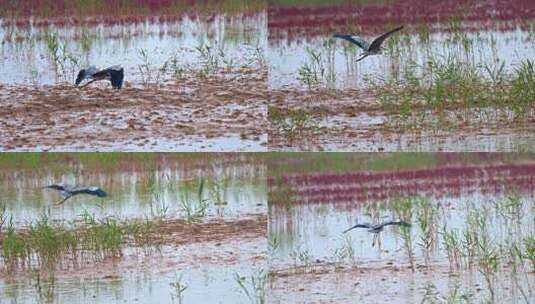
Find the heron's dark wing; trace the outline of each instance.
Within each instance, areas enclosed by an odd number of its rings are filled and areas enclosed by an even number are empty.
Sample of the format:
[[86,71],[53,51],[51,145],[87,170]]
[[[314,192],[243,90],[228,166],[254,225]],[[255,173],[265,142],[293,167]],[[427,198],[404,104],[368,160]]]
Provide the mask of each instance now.
[[109,79],[111,76],[111,70],[107,69],[103,69],[105,70],[101,70],[93,74],[92,77],[94,79],[102,80],[103,79]]
[[123,83],[124,75],[124,71],[122,68],[119,70],[111,70],[110,74],[111,76],[110,77],[111,83],[113,88],[120,89],[121,89]]
[[81,82],[84,78],[85,80],[85,69],[81,69],[83,70],[80,70],[75,81],[75,85],[78,86]]
[[368,223],[364,223],[362,224],[357,224],[348,229],[347,229],[342,233],[345,233],[353,229],[358,228],[368,228],[366,229],[372,228],[372,225]]
[[401,26],[383,34],[375,39],[370,46],[370,50],[379,50],[384,40],[388,37],[394,33],[403,29],[403,26]]
[[402,221],[388,221],[390,222],[383,222],[381,226],[396,225],[408,227],[412,226],[410,225],[412,224]]
[[366,51],[368,50],[370,46],[368,42],[363,39],[363,38],[356,36],[341,34],[334,34],[333,37],[338,38],[340,38],[348,41],[358,46],[362,49]]
[[53,185],[46,186],[43,188],[47,188],[56,190],[61,191],[65,191],[66,186],[59,184],[51,184]]
[[122,87],[124,76],[124,69],[120,66],[116,65],[105,69],[93,74],[93,78],[96,79],[109,79],[111,82],[113,88],[115,88],[119,89]]
[[113,65],[115,66],[110,66],[112,67],[107,68],[108,70],[119,71],[123,70],[123,67],[120,65]]
[[75,192],[75,194],[86,194],[100,197],[104,197],[108,194],[101,189],[97,187],[81,187],[72,192]]

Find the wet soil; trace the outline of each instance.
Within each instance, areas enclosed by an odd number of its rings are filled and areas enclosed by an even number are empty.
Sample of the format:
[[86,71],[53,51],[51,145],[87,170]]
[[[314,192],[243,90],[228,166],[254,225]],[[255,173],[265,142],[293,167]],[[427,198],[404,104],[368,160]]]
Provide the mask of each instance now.
[[[312,265],[306,269],[284,269],[272,271],[272,303],[353,303],[357,301],[363,303],[424,303],[424,298],[431,303],[435,303],[452,296],[457,287],[457,298],[464,294],[471,295],[467,298],[476,299],[487,298],[488,290],[481,275],[477,272],[465,273],[450,272],[447,265],[437,265],[426,267],[422,265],[413,272],[407,265],[389,265],[374,267],[360,265],[346,266],[322,265]],[[507,277],[500,277],[500,281],[507,282],[500,291],[499,301],[522,303],[521,295],[513,292],[510,284],[515,284]],[[530,280],[535,279],[535,274],[529,272],[528,276]],[[432,284],[434,289],[425,289]]]
[[103,82],[80,89],[65,85],[47,86],[10,86],[0,85],[0,146],[2,150],[31,151],[63,151],[67,150],[86,151],[126,151],[183,150],[206,151],[264,151],[267,143],[267,125],[266,108],[267,92],[266,85],[267,73],[261,70],[243,69],[239,75],[216,75],[201,79],[192,77],[176,82],[167,82],[161,85],[135,86],[127,83],[122,90],[112,90],[108,83]]
[[[417,106],[413,107],[412,117],[405,120],[400,118],[398,114],[385,111],[383,106],[367,90],[338,90],[322,89],[307,91],[295,89],[272,90],[270,101],[270,113],[274,110],[285,116],[292,111],[302,111],[307,117],[308,121],[306,127],[293,129],[291,133],[283,131],[274,124],[270,114],[269,150],[314,151],[332,150],[341,151],[431,151],[531,151],[535,139],[532,135],[535,130],[532,123],[533,118],[517,121],[506,115],[498,115],[489,119],[482,118],[466,119],[466,111],[453,108],[445,109],[440,113],[429,111],[425,122],[417,118],[418,112],[427,110]],[[471,116],[483,115],[477,113]],[[488,112],[495,112],[490,108]],[[399,123],[405,121],[409,123]]]

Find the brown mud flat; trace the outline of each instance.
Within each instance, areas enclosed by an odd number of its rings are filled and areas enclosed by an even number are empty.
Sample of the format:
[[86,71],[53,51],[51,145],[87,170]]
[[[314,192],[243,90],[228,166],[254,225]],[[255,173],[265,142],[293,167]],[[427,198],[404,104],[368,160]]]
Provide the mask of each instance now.
[[[376,267],[354,266],[313,265],[306,268],[271,270],[271,287],[272,303],[401,303],[440,303],[457,290],[457,298],[465,293],[469,294],[471,299],[481,299],[486,297],[488,292],[484,280],[477,271],[469,272],[450,272],[447,265],[420,266],[413,273],[409,266],[380,266]],[[516,300],[522,302],[520,295],[513,292],[509,278],[502,277],[503,288],[499,299],[507,301]],[[535,273],[526,273],[531,279],[535,278]]]
[[173,244],[178,245],[205,242],[222,242],[227,239],[236,237],[243,238],[254,238],[265,237],[267,230],[267,217],[264,215],[258,215],[246,218],[231,220],[224,220],[220,219],[197,223],[190,223],[185,220],[178,219],[166,221],[158,226],[159,237],[156,241],[165,244]]
[[[142,150],[213,150],[217,151],[234,150],[251,150],[251,146],[262,147],[266,145],[267,118],[265,105],[268,98],[266,83],[267,75],[266,71],[243,68],[239,75],[217,75],[202,79],[190,78],[176,82],[167,82],[161,85],[149,85],[142,87],[135,87],[127,83],[121,91],[112,90],[108,83],[94,84],[90,87],[78,89],[68,85],[46,86],[0,86],[0,149],[5,150],[59,150],[119,150],[123,151]],[[229,137],[235,137],[237,142],[227,147],[224,140]],[[187,149],[186,145],[197,141],[197,147]],[[208,143],[215,140],[212,146]]]
[[[125,272],[138,272],[146,270],[161,272],[167,272],[177,268],[192,268],[209,265],[232,265],[244,260],[249,260],[253,263],[263,263],[266,259],[266,249],[267,217],[263,215],[251,215],[237,219],[216,219],[195,223],[189,223],[185,220],[173,219],[158,224],[156,233],[150,243],[159,247],[155,248],[138,248],[128,240],[126,246],[119,257],[107,257],[102,260],[79,262],[76,267],[64,265],[53,270],[53,276],[63,278],[98,277],[106,279],[118,278]],[[0,271],[0,279],[11,280],[27,275],[28,271],[21,270],[10,274],[6,271]],[[50,270],[41,269],[42,274],[48,274]]]
[[[321,89],[306,91],[291,89],[282,89],[271,91],[269,114],[269,150],[282,151],[286,150],[297,151],[321,151],[325,150],[374,152],[379,151],[458,151],[528,151],[534,139],[531,135],[535,130],[532,115],[521,121],[517,121],[504,114],[498,114],[491,119],[486,119],[484,115],[476,111],[485,111],[494,112],[494,109],[474,109],[474,113],[467,114],[465,109],[455,108],[454,104],[447,108],[442,109],[440,114],[415,105],[411,110],[410,117],[404,121],[396,112],[386,112],[382,104],[367,91],[350,89],[346,90]],[[301,127],[296,126],[290,131],[283,131],[275,122],[274,115],[287,119],[292,116],[292,112],[301,114]],[[421,120],[418,115],[424,111],[428,111],[425,120]]]

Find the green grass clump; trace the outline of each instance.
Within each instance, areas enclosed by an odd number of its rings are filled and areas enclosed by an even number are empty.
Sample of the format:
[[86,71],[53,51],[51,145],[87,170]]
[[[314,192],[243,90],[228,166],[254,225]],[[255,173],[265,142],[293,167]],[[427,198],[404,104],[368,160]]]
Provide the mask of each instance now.
[[288,141],[292,142],[300,137],[304,135],[317,133],[320,129],[319,124],[317,121],[317,114],[301,109],[291,109],[285,110],[274,107],[269,107],[268,112],[268,118],[274,130]]
[[[392,202],[392,208],[395,213],[400,220],[410,223],[413,216],[413,209],[414,205],[418,203],[421,198],[417,197],[410,197],[398,199]],[[404,226],[400,226],[400,230],[399,230],[403,240],[405,249],[413,272],[415,271],[415,257],[413,241],[413,236],[411,231],[411,227]]]
[[28,254],[28,250],[26,241],[21,237],[17,234],[14,227],[12,218],[11,217],[6,230],[2,235],[2,257],[6,267],[10,271],[19,265],[23,266],[26,261],[26,257]]
[[416,201],[416,211],[415,209],[416,217],[416,221],[422,233],[419,238],[417,245],[421,248],[424,254],[426,265],[429,265],[432,250],[436,248],[438,219],[438,209],[436,205],[432,204],[428,199],[421,198]]
[[[156,240],[158,223],[151,221],[132,220],[121,222],[112,218],[97,220],[93,216],[86,213],[82,215],[84,223],[80,225],[52,224],[47,214],[23,228],[15,229],[12,218],[8,221],[6,229],[0,234],[1,260],[8,272],[18,269],[41,270],[53,270],[59,265],[76,268],[81,263],[89,261],[98,261],[110,257],[116,257],[121,256],[123,247],[129,243],[145,249],[152,247],[159,248]],[[152,251],[146,250],[147,255]]]
[[336,80],[336,74],[334,70],[334,54],[335,50],[334,45],[334,40],[330,39],[325,41],[321,50],[315,50],[308,48],[306,49],[307,57],[306,61],[301,66],[298,70],[298,80],[309,89],[325,84],[329,87],[333,87]]
[[[193,183],[189,185],[185,184],[181,185],[179,192],[179,206],[183,215],[188,222],[193,222],[198,221],[205,216],[207,212],[210,205],[210,200],[204,197],[205,187],[205,178],[200,178],[197,183]],[[190,195],[191,192],[196,192],[196,197],[192,198]]]
[[535,99],[535,69],[530,59],[525,59],[514,69],[508,72],[504,70],[505,63],[500,63],[480,65],[466,62],[456,57],[452,56],[441,60],[432,58],[422,66],[415,63],[408,64],[402,72],[396,77],[378,80],[370,80],[370,90],[382,105],[387,114],[397,116],[396,123],[406,125],[426,123],[427,112],[431,111],[436,114],[442,119],[441,123],[454,123],[461,118],[457,115],[453,121],[445,115],[446,111],[461,111],[462,119],[467,122],[472,122],[478,119],[487,119],[488,115],[479,118],[474,114],[474,110],[489,109],[495,116],[506,117],[510,116],[514,119],[528,118]]
[[444,226],[441,234],[443,238],[443,243],[445,248],[449,263],[451,269],[460,269],[461,265],[460,237],[459,236],[458,230],[454,229],[449,230]]
[[263,270],[259,270],[248,278],[240,276],[237,272],[235,275],[235,280],[243,293],[247,296],[251,304],[263,304],[267,302],[267,291],[269,276],[269,274]]
[[525,256],[530,262],[532,267],[532,271],[535,272],[535,237],[529,237],[525,239],[524,240],[525,252]]

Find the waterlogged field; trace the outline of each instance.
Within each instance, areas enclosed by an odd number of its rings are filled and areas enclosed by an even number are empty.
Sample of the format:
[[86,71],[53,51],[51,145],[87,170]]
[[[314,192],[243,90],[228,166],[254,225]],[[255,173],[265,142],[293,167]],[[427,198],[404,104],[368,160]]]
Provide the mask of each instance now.
[[[266,169],[261,156],[238,154],[5,154],[0,156],[2,198],[0,204],[0,298],[7,303],[75,303],[147,302],[178,303],[201,302],[234,303],[264,303],[266,290],[266,237],[267,217]],[[41,187],[59,182],[87,186],[98,186],[108,193],[108,197],[98,198],[87,195],[74,196],[58,206],[53,204],[61,199],[59,192]]]
[[[269,88],[272,93],[268,115],[270,123],[270,148],[276,150],[397,151],[475,150],[480,151],[521,151],[532,150],[534,140],[530,123],[532,117],[534,67],[535,6],[525,1],[511,1],[505,6],[497,2],[465,4],[457,1],[433,4],[416,0],[366,3],[337,3],[297,1],[277,1],[268,8],[268,40]],[[405,28],[388,38],[383,45],[385,49],[382,55],[368,57],[360,62],[356,62],[362,50],[346,41],[331,37],[335,33],[356,34],[370,41],[386,31],[402,24]]]
[[[272,303],[353,303],[357,301],[371,303],[531,303],[535,300],[534,285],[534,195],[535,161],[531,155],[476,154],[472,155],[446,154],[341,154],[306,155],[302,158],[290,155],[272,156],[269,162],[269,215],[268,244]],[[380,223],[391,219],[407,221],[411,226],[386,226],[377,236],[360,227],[343,234],[343,232],[357,223]]]
[[[19,7],[7,2],[2,4],[6,9],[0,16],[0,90],[2,139],[0,143],[1,150],[116,151],[263,151],[267,142],[267,122],[265,102],[267,98],[267,70],[264,56],[267,43],[267,17],[261,1],[204,1],[200,3],[188,1],[138,1],[135,5],[117,1],[97,1],[83,4],[48,1],[31,1]],[[112,90],[109,81],[96,82],[82,89],[74,88],[74,82],[79,70],[92,65],[102,68],[120,64],[125,70],[125,86],[121,91]]]

